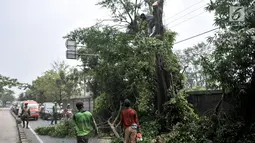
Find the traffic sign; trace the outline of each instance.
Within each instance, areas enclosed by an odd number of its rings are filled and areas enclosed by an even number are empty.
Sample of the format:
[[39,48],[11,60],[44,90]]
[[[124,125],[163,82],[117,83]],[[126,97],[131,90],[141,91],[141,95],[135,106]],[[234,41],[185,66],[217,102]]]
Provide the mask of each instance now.
[[71,40],[67,39],[65,43],[67,49],[72,50],[76,50],[77,44],[76,46],[76,41]]
[[77,59],[77,55],[76,50],[67,50],[66,53],[66,58],[69,59]]

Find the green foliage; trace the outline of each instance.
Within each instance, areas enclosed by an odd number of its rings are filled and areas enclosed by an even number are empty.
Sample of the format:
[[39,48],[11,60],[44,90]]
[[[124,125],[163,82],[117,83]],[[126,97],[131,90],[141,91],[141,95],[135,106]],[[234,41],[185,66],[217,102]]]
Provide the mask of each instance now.
[[[52,69],[45,72],[44,73],[44,74],[33,81],[32,84],[26,92],[25,95],[22,92],[19,96],[19,100],[36,100],[39,102],[46,102],[59,101],[63,99],[68,99],[72,96],[80,95],[81,91],[79,87],[81,79],[83,80],[83,77],[76,68],[68,68],[70,67],[63,62],[59,63],[55,62]],[[61,95],[60,93],[61,90]]]
[[11,90],[7,89],[3,89],[3,90],[4,91],[0,92],[0,99],[3,103],[5,105],[7,101],[11,101],[10,102],[14,101],[15,97],[14,96],[14,92]]
[[[206,117],[202,117],[202,118],[194,120],[192,122],[184,124],[180,123],[176,124],[171,132],[165,135],[163,135],[164,140],[165,138],[166,143],[174,142],[189,143],[205,143],[213,141],[213,142],[222,143],[234,143],[232,142],[242,143],[244,142],[251,143],[255,141],[254,135],[255,131],[254,124],[250,126],[248,131],[246,131],[243,137],[240,137],[240,133],[245,130],[244,129],[245,125],[243,121],[233,120],[230,118],[222,117],[218,119],[218,123],[214,122],[210,119]],[[216,129],[214,125],[218,126],[217,127]]]
[[43,127],[39,127],[35,129],[35,132],[40,135],[48,135],[54,137],[64,138],[66,137],[71,138],[76,136],[75,126],[75,122],[74,124],[73,120],[65,120],[63,121],[62,121],[58,124],[55,126]]
[[[254,51],[255,53],[254,45],[254,41],[251,36],[255,34],[254,25],[255,27],[255,22],[254,1],[252,4],[252,0],[243,0],[239,1],[235,0],[228,0],[224,1],[216,0],[215,2],[211,2],[207,8],[208,11],[215,11],[215,24],[221,28],[223,28],[222,30],[217,32],[215,36],[210,38],[209,41],[214,44],[216,49],[212,54],[210,59],[205,57],[203,60],[203,67],[206,73],[210,75],[209,77],[211,80],[220,82],[223,87],[227,89],[232,89],[238,87],[239,85],[248,83],[252,73],[252,69],[254,64]],[[228,9],[229,5],[235,5],[237,4],[241,4],[238,6],[242,6],[246,7],[246,13],[245,22],[231,23],[228,17]]]
[[199,118],[198,117],[194,112],[193,108],[192,108],[191,104],[188,103],[186,99],[187,95],[183,92],[180,92],[178,95],[173,98],[167,103],[165,105],[165,112],[164,117],[163,119],[167,122],[169,130],[170,129],[176,124],[178,123],[182,123],[184,124],[194,120]]
[[55,128],[56,127],[50,126],[46,127],[39,127],[35,129],[35,132],[40,135],[48,135],[53,132],[54,132]]
[[9,87],[22,85],[23,84],[19,83],[17,79],[9,78],[11,77],[4,76],[0,74],[0,91],[2,91],[4,87],[8,86]]
[[213,47],[208,44],[201,42],[203,43],[198,43],[198,44],[192,47],[187,48],[183,50],[174,51],[177,55],[184,74],[186,78],[185,83],[185,88],[190,89],[198,87],[202,87],[206,88],[207,82],[206,74],[205,74],[201,65],[201,56],[208,57],[212,53],[213,49]]
[[178,63],[176,55],[172,51],[173,42],[176,33],[170,31],[165,33],[165,37],[162,41],[152,38],[147,38],[139,35],[132,35],[122,32],[117,29],[109,27],[93,27],[89,28],[80,29],[73,31],[65,37],[72,39],[74,39],[79,43],[87,46],[78,50],[80,54],[88,53],[89,54],[98,54],[98,61],[95,65],[88,61],[96,57],[90,56],[82,56],[81,59],[85,65],[89,65],[89,70],[86,72],[92,77],[94,84],[90,86],[93,86],[99,87],[94,91],[94,98],[96,98],[96,108],[95,112],[101,115],[106,119],[112,115],[112,111],[116,116],[116,111],[118,111],[120,101],[122,101],[126,98],[129,98],[134,105],[134,107],[139,112],[139,116],[149,116],[156,111],[155,106],[155,99],[154,92],[156,88],[155,73],[155,54],[160,53],[167,64],[165,64],[164,68],[172,72],[173,85],[178,92],[182,87],[182,75],[180,72],[180,67]]
[[177,123],[173,128],[171,132],[163,136],[163,137],[166,142],[167,143],[173,142],[188,143],[204,143],[208,141],[211,135],[212,131],[212,125],[213,123],[207,118],[203,118],[199,119],[195,119],[192,121],[188,123],[182,124],[184,123]]

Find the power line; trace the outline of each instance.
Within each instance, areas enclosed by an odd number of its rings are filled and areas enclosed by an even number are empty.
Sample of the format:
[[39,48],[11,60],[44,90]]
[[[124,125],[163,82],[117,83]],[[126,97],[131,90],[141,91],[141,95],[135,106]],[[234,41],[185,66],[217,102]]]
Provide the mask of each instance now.
[[174,45],[180,43],[194,38],[205,34],[216,30],[220,28],[215,28],[204,32],[191,37],[187,38],[183,40],[181,40],[177,42],[174,43]]
[[183,12],[198,4],[204,1],[205,0],[202,0],[198,2],[183,10],[174,15],[175,16],[170,17],[167,19],[165,20],[168,20]]
[[207,5],[204,5],[200,7],[184,15],[180,17],[175,19],[175,20],[168,22],[171,23],[184,17],[200,9],[205,7]]
[[[206,12],[202,12],[188,19],[174,25],[169,28],[171,28],[181,24],[194,18]],[[165,24],[167,25],[171,24],[169,23]]]

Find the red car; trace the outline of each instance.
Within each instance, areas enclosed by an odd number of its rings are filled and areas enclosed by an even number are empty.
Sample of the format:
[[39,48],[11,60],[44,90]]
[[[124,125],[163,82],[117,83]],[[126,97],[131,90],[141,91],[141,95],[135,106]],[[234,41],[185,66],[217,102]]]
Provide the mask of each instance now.
[[26,101],[23,102],[23,107],[25,103],[28,103],[28,107],[30,110],[30,117],[28,117],[36,120],[38,120],[39,116],[39,105],[36,101],[30,100]]

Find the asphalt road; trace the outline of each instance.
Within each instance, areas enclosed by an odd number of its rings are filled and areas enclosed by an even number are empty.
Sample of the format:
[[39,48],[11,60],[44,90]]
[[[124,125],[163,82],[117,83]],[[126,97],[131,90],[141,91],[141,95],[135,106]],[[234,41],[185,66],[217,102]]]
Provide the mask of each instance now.
[[[31,143],[76,143],[76,139],[60,138],[53,138],[48,136],[44,136],[38,135],[33,131],[38,127],[49,126],[54,126],[49,123],[52,121],[41,120],[43,119],[39,119],[36,121],[30,121],[30,129],[26,129],[25,131],[27,136]],[[89,142],[90,143],[109,143],[109,140],[94,139],[90,139]]]
[[76,143],[76,140],[75,139],[61,138],[53,138],[49,136],[44,136],[38,135],[33,131],[38,127],[49,126],[53,126],[51,125],[50,125],[50,121],[42,120],[43,119],[39,119],[36,121],[30,121],[29,125],[30,127],[30,129],[26,129],[25,131],[27,136],[31,143]]

